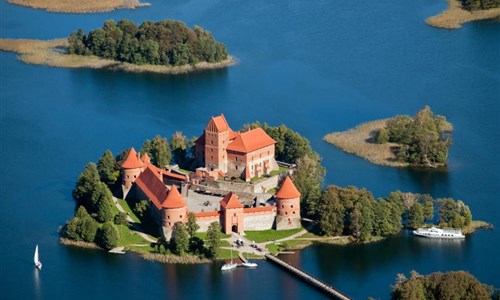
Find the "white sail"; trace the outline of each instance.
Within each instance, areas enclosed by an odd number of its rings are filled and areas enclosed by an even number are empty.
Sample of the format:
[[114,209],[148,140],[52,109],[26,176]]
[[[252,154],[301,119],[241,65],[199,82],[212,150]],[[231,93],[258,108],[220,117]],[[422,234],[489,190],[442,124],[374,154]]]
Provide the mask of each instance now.
[[38,245],[36,245],[34,256],[34,262],[36,265],[39,261],[38,249]]

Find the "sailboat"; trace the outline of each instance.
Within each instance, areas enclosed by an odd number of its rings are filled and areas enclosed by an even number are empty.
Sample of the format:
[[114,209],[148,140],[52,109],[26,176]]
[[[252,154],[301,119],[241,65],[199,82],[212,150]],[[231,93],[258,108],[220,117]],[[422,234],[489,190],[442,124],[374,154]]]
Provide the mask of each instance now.
[[37,269],[38,268],[40,271],[42,268],[42,264],[39,259],[38,246],[37,244],[36,246],[34,256],[34,263]]
[[232,248],[232,247],[230,248],[231,254],[231,262],[227,264],[224,264],[221,268],[222,271],[227,271],[235,269],[237,266],[237,264],[235,263],[233,263]]

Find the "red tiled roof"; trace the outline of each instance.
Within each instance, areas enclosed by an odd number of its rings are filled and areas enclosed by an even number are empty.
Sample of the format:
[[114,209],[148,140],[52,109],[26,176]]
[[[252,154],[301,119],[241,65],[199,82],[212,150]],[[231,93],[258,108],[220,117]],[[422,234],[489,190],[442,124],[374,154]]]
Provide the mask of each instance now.
[[295,198],[299,198],[301,195],[293,183],[290,177],[291,176],[287,176],[278,192],[274,195],[278,198],[287,199]]
[[187,181],[187,175],[178,174],[170,171],[163,170],[162,173],[166,176],[174,178],[179,180],[186,181]]
[[151,201],[156,209],[159,210],[162,208],[161,201],[167,197],[167,189],[163,182],[158,177],[154,169],[149,165],[140,175],[135,182],[136,184]]
[[184,200],[178,191],[175,185],[170,189],[170,190],[165,200],[162,204],[163,209],[164,208],[181,208],[186,206],[186,204]]
[[264,212],[270,212],[276,209],[276,207],[274,206],[262,206],[260,207],[244,208],[244,213]]
[[212,117],[211,120],[215,125],[216,128],[219,132],[224,131],[230,130],[229,126],[223,114],[220,114],[222,115],[216,117]]
[[143,156],[142,155],[141,159],[145,164],[149,164],[151,163],[151,159],[147,152],[145,152]]
[[234,139],[241,134],[239,132],[230,130],[229,133],[229,140],[233,140]]
[[128,169],[136,168],[140,168],[144,166],[144,164],[139,158],[135,149],[132,147],[126,159],[122,164],[122,167]]
[[220,202],[221,206],[226,209],[239,208],[243,208],[243,206],[236,196],[237,195],[232,192],[229,192]]
[[207,212],[198,212],[194,213],[195,215],[195,217],[217,217],[219,216],[219,212],[217,211],[209,211]]
[[232,142],[228,144],[227,149],[228,150],[244,153],[248,153],[276,143],[262,128],[255,128],[257,129],[250,130],[241,134],[235,138]]

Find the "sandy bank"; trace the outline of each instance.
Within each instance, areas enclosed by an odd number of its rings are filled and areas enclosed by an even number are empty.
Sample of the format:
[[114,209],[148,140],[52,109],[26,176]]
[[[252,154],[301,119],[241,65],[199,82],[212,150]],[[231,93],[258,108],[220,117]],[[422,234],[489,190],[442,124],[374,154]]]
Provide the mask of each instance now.
[[330,133],[324,136],[323,140],[334,145],[340,149],[348,153],[354,154],[367,160],[375,164],[396,167],[406,167],[410,164],[403,162],[397,161],[395,155],[391,149],[393,147],[398,147],[398,144],[393,143],[375,144],[372,140],[377,131],[385,127],[386,121],[389,119],[384,119],[361,124],[352,129],[346,130],[348,131]]
[[8,0],[9,3],[32,8],[45,10],[50,12],[67,13],[87,13],[106,12],[118,9],[134,9],[138,7],[150,6],[150,3],[142,3],[137,0],[87,0],[83,1],[73,0]]
[[214,63],[201,62],[194,65],[174,66],[150,65],[137,65],[115,61],[94,56],[71,55],[67,53],[68,44],[67,39],[43,40],[13,39],[0,39],[0,50],[19,53],[19,59],[26,63],[38,65],[45,65],[55,67],[78,68],[106,69],[129,72],[140,73],[144,72],[166,74],[178,74],[194,72],[203,70],[224,68],[235,64],[235,59],[230,56],[225,61]]
[[449,29],[456,29],[460,28],[462,24],[469,22],[478,20],[493,19],[500,19],[500,8],[496,8],[487,10],[482,10],[471,12],[462,8],[460,1],[456,0],[447,0],[449,7],[443,12],[436,16],[430,17],[426,19],[426,23],[434,27]]

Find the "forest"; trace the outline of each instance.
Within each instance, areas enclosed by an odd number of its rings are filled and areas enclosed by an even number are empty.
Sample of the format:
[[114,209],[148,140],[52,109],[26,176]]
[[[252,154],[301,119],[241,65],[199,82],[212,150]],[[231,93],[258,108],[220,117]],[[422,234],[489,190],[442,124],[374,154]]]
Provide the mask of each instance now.
[[165,20],[157,22],[147,21],[138,26],[129,20],[121,20],[116,23],[112,20],[107,20],[102,27],[85,34],[82,29],[72,33],[68,39],[69,45],[68,54],[85,55],[93,55],[107,59],[139,65],[144,64],[174,66],[190,65],[202,62],[214,63],[222,61],[229,57],[225,46],[214,39],[211,33],[198,26],[190,29],[183,22],[172,20]]
[[500,7],[500,0],[462,0],[462,4],[464,8],[471,11],[478,10],[483,10]]

